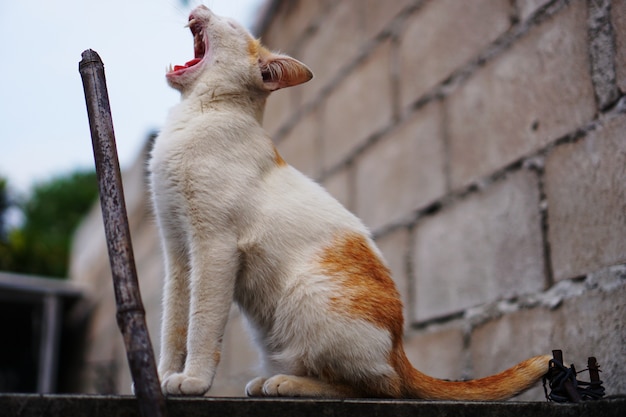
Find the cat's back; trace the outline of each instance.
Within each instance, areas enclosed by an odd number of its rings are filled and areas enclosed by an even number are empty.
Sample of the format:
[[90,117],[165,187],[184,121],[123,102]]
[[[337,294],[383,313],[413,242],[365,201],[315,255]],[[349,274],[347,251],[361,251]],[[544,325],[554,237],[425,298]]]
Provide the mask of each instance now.
[[251,254],[262,253],[265,258],[260,258],[259,263],[268,260],[275,265],[292,264],[304,262],[312,257],[323,247],[329,244],[337,235],[349,232],[369,236],[369,232],[360,220],[343,206],[320,185],[293,167],[283,162],[266,175],[256,191],[246,199],[246,212],[241,218],[242,222],[240,230],[239,248],[242,252]]

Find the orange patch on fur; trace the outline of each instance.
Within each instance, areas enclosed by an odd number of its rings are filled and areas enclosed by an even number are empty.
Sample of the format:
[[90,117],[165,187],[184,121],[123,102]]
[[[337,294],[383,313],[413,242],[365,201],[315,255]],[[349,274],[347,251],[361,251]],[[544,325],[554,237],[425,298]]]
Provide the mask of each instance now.
[[365,237],[357,233],[347,233],[337,237],[333,244],[323,250],[320,264],[324,272],[341,283],[341,292],[331,299],[333,304],[332,308],[342,313],[346,313],[352,317],[359,318],[370,322],[381,328],[389,330],[394,341],[401,339],[403,328],[402,306],[398,292],[392,279],[389,270],[373,250]]
[[272,55],[272,52],[258,42],[257,47],[257,53],[259,57],[259,58],[263,59],[264,58]]
[[279,166],[287,166],[287,164],[285,160],[282,157],[276,148],[274,146],[274,159],[275,163]]
[[256,39],[250,38],[248,41],[248,53],[252,59],[256,62],[258,58],[259,52],[260,47],[261,49],[260,41]]

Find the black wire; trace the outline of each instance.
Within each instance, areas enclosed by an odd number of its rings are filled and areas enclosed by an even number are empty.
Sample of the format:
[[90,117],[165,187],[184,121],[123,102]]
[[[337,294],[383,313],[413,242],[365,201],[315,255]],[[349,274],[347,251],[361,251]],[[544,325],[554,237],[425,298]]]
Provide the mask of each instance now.
[[[544,376],[543,381],[544,392],[547,400],[560,403],[565,402],[571,402],[572,400],[568,394],[565,385],[566,381],[570,381],[573,387],[579,394],[582,401],[598,400],[605,396],[605,389],[602,385],[602,381],[588,382],[576,380],[576,375],[589,370],[588,368],[577,372],[572,364],[569,368],[553,358],[550,362],[549,372]],[[550,390],[549,394],[546,385],[547,380]]]

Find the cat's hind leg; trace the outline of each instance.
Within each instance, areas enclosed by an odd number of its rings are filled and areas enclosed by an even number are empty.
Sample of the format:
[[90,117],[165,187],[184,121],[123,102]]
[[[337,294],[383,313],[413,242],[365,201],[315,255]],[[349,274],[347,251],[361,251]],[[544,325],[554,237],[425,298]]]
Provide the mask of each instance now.
[[259,397],[264,396],[263,391],[263,385],[267,379],[263,377],[257,377],[247,383],[245,390],[245,394],[249,397]]
[[310,377],[279,374],[266,379],[264,378],[256,378],[249,382],[246,387],[246,395],[253,397],[301,397],[334,398],[361,397],[358,391],[346,385],[342,384],[326,382],[314,377]]

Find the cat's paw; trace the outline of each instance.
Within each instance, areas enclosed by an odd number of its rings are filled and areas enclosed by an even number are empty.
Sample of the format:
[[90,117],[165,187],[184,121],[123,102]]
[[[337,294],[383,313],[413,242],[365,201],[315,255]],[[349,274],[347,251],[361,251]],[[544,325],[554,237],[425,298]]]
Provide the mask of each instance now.
[[257,377],[247,383],[245,390],[245,394],[249,397],[257,397],[266,396],[263,392],[263,385],[267,379],[263,377]]
[[279,374],[268,379],[263,383],[262,388],[263,395],[266,396],[276,397],[281,396],[287,397],[302,396],[301,387],[296,378],[288,375]]
[[187,376],[183,373],[173,373],[162,381],[162,390],[165,395],[196,395],[200,396],[205,394],[210,388],[210,382],[200,378]]

